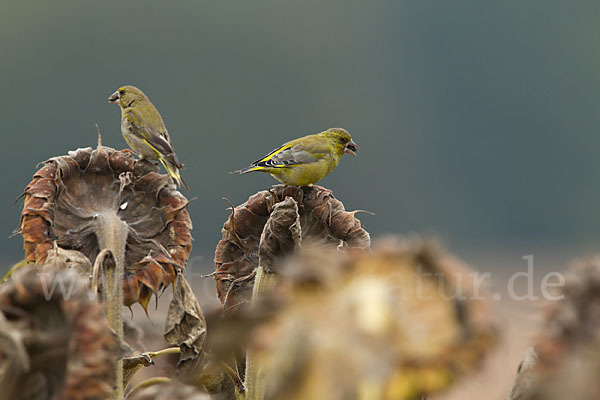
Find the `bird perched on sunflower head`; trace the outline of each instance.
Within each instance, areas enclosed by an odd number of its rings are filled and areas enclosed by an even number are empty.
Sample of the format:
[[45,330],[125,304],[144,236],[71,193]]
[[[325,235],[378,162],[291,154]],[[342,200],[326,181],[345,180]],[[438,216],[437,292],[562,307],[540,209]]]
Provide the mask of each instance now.
[[165,168],[170,177],[179,185],[183,184],[188,189],[187,185],[180,176],[179,170],[185,167],[179,160],[173,149],[167,129],[161,116],[155,107],[141,90],[133,86],[122,86],[108,98],[109,102],[119,104],[121,109],[121,130],[124,138],[133,151],[137,153],[141,158],[160,162]]
[[235,172],[242,174],[255,171],[265,172],[271,175],[281,183],[292,186],[309,186],[316,183],[336,168],[344,153],[355,155],[358,148],[347,130],[340,128],[331,128],[323,132],[306,136],[287,142],[262,158],[254,162],[248,167]]

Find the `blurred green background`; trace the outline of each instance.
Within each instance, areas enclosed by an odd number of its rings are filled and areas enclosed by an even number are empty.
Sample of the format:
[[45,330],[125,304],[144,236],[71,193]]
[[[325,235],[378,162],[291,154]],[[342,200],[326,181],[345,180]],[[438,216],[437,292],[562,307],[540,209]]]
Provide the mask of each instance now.
[[[345,157],[336,171],[322,181],[350,209],[366,209],[377,214],[360,218],[374,236],[390,232],[436,234],[462,255],[510,249],[517,265],[521,255],[560,249],[574,254],[600,249],[599,127],[600,123],[600,1],[430,1],[161,1],[1,0],[0,4],[0,130],[2,134],[2,203],[0,221],[6,238],[17,225],[21,205],[11,206],[30,179],[38,162],[96,142],[95,122],[101,126],[105,146],[125,148],[119,129],[120,110],[105,99],[120,85],[133,84],[143,89],[163,115],[180,159],[188,166],[183,173],[192,190],[185,195],[197,198],[190,207],[194,225],[195,255],[209,262],[228,214],[223,196],[238,204],[276,181],[264,174],[229,175],[289,139],[335,126],[347,128],[361,147],[358,158]],[[3,265],[23,258],[21,238],[0,240]]]

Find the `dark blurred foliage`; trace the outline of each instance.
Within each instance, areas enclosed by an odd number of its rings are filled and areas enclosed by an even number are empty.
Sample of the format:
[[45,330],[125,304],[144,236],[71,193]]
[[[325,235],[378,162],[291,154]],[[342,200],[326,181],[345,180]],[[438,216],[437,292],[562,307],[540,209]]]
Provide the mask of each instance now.
[[[283,141],[334,126],[347,128],[361,147],[358,158],[345,157],[338,169],[322,181],[350,209],[368,209],[378,216],[362,218],[371,234],[415,231],[440,234],[456,246],[525,240],[593,243],[600,239],[598,164],[600,113],[600,56],[598,52],[600,3],[593,1],[566,2],[555,0],[484,2],[475,0],[437,1],[190,1],[105,1],[101,2],[6,0],[0,2],[0,131],[3,139],[1,168],[4,185],[0,221],[6,236],[18,224],[19,206],[9,206],[30,179],[38,161],[96,143],[95,122],[100,124],[106,146],[125,148],[119,126],[119,109],[105,100],[121,84],[135,84],[144,90],[162,113],[178,154],[188,168],[182,174],[193,190],[186,197],[199,197],[189,207],[194,223],[195,251],[210,260],[226,213],[224,195],[236,204],[276,181],[261,174],[242,176],[226,174],[248,164]],[[0,240],[4,263],[21,259],[21,240]]]

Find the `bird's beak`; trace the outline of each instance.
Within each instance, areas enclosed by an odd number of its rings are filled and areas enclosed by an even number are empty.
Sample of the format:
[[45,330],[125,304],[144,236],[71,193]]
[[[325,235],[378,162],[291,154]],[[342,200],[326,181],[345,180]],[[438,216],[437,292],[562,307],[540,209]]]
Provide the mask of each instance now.
[[120,102],[119,92],[117,91],[116,91],[108,98],[108,102],[110,103],[119,104]]
[[354,156],[356,156],[356,151],[360,150],[359,149],[359,147],[354,141],[350,141],[346,146],[344,152],[346,154],[350,154]]

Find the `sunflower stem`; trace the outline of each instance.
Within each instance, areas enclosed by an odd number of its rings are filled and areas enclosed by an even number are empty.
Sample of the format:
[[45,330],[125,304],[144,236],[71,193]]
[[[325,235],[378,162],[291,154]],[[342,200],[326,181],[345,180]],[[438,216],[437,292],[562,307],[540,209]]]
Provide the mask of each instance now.
[[[109,324],[120,340],[123,340],[123,316],[122,312],[123,300],[123,285],[125,258],[125,254],[128,232],[128,227],[126,223],[119,218],[115,211],[100,214],[96,216],[97,225],[95,231],[98,241],[100,249],[106,249],[110,251],[114,260],[114,265],[107,264],[103,269],[105,276],[105,285],[106,313]],[[114,398],[118,400],[122,400],[124,395],[123,382],[123,360],[120,358],[115,361],[115,368],[116,380],[115,385]]]
[[157,385],[169,383],[172,381],[170,378],[164,377],[153,377],[155,378],[150,378],[140,383],[131,390],[128,394],[128,398],[137,392],[145,388]]
[[[263,361],[256,358],[253,351],[249,350],[246,355],[246,371],[244,384],[246,391],[242,393],[236,393],[237,400],[263,400],[265,397],[268,371]],[[258,301],[276,285],[277,281],[277,274],[266,272],[261,266],[257,266],[256,273],[252,296],[252,303],[254,304]]]
[[139,363],[132,367],[125,364],[123,369],[124,373],[123,382],[124,390],[126,391],[131,381],[136,373],[144,367],[147,367],[151,365],[155,365],[153,361],[157,358],[168,355],[175,354],[181,354],[181,347],[171,347],[165,349],[154,352],[149,352],[143,353],[138,356],[133,358],[142,358],[146,361],[150,360],[151,364],[147,365],[142,361],[140,359]]

